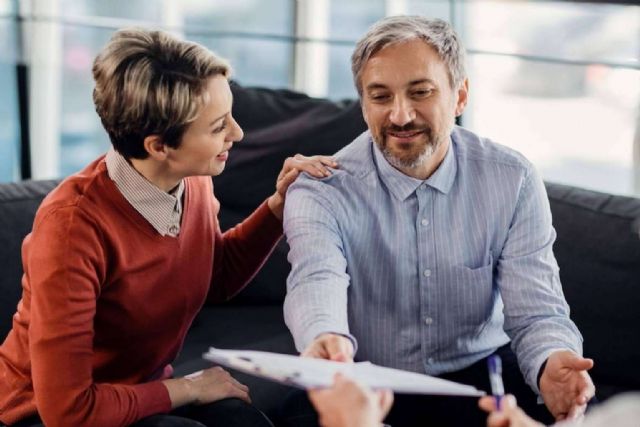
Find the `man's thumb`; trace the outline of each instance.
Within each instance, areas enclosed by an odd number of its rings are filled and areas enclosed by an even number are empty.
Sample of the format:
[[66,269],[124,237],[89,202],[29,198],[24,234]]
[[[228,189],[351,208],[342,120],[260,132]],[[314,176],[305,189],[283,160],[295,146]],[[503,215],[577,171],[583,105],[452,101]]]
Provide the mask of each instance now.
[[585,358],[575,355],[574,354],[570,361],[571,366],[575,369],[578,370],[587,370],[591,369],[594,365],[594,360],[589,358]]

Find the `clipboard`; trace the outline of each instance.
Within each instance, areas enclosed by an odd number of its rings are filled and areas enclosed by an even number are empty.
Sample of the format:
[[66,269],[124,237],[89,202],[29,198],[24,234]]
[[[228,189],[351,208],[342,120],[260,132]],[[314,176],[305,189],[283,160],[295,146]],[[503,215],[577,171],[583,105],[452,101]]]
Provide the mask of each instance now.
[[302,389],[326,388],[332,386],[334,375],[338,372],[363,384],[373,389],[390,389],[397,393],[461,396],[482,396],[486,393],[472,386],[441,379],[427,375],[379,366],[368,362],[344,363],[319,359],[305,358],[297,356],[259,351],[233,350],[216,349],[212,347],[202,356],[207,360],[252,375]]

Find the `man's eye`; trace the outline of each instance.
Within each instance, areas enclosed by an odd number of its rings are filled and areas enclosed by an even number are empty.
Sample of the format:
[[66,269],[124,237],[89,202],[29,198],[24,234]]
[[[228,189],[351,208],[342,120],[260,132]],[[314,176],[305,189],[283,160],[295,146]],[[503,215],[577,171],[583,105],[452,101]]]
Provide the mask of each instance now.
[[385,101],[390,98],[389,97],[387,94],[373,94],[369,96],[373,101],[380,102]]
[[420,89],[412,92],[412,95],[415,97],[425,97],[430,95],[433,91],[430,89]]

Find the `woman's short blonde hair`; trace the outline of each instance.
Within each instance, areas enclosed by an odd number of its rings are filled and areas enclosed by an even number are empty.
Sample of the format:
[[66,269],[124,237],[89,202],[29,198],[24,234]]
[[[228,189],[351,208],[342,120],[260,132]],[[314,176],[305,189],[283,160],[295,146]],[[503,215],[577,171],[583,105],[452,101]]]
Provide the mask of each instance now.
[[201,106],[207,102],[205,88],[208,80],[217,75],[229,76],[231,71],[227,62],[199,44],[178,39],[165,32],[133,28],[117,31],[93,62],[93,76],[95,83],[93,98],[96,110],[115,149],[125,157],[143,159],[148,155],[143,145],[144,137],[158,134],[166,145],[177,149],[187,125],[195,119]]

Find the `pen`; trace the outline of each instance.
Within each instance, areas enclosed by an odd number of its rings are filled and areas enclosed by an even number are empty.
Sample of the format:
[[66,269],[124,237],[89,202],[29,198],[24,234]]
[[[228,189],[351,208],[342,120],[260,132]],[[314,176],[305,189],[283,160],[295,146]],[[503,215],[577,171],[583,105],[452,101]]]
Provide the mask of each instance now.
[[492,393],[496,400],[497,409],[500,410],[500,406],[501,400],[504,394],[504,388],[502,378],[502,364],[500,356],[494,354],[488,358],[487,362],[490,382]]

